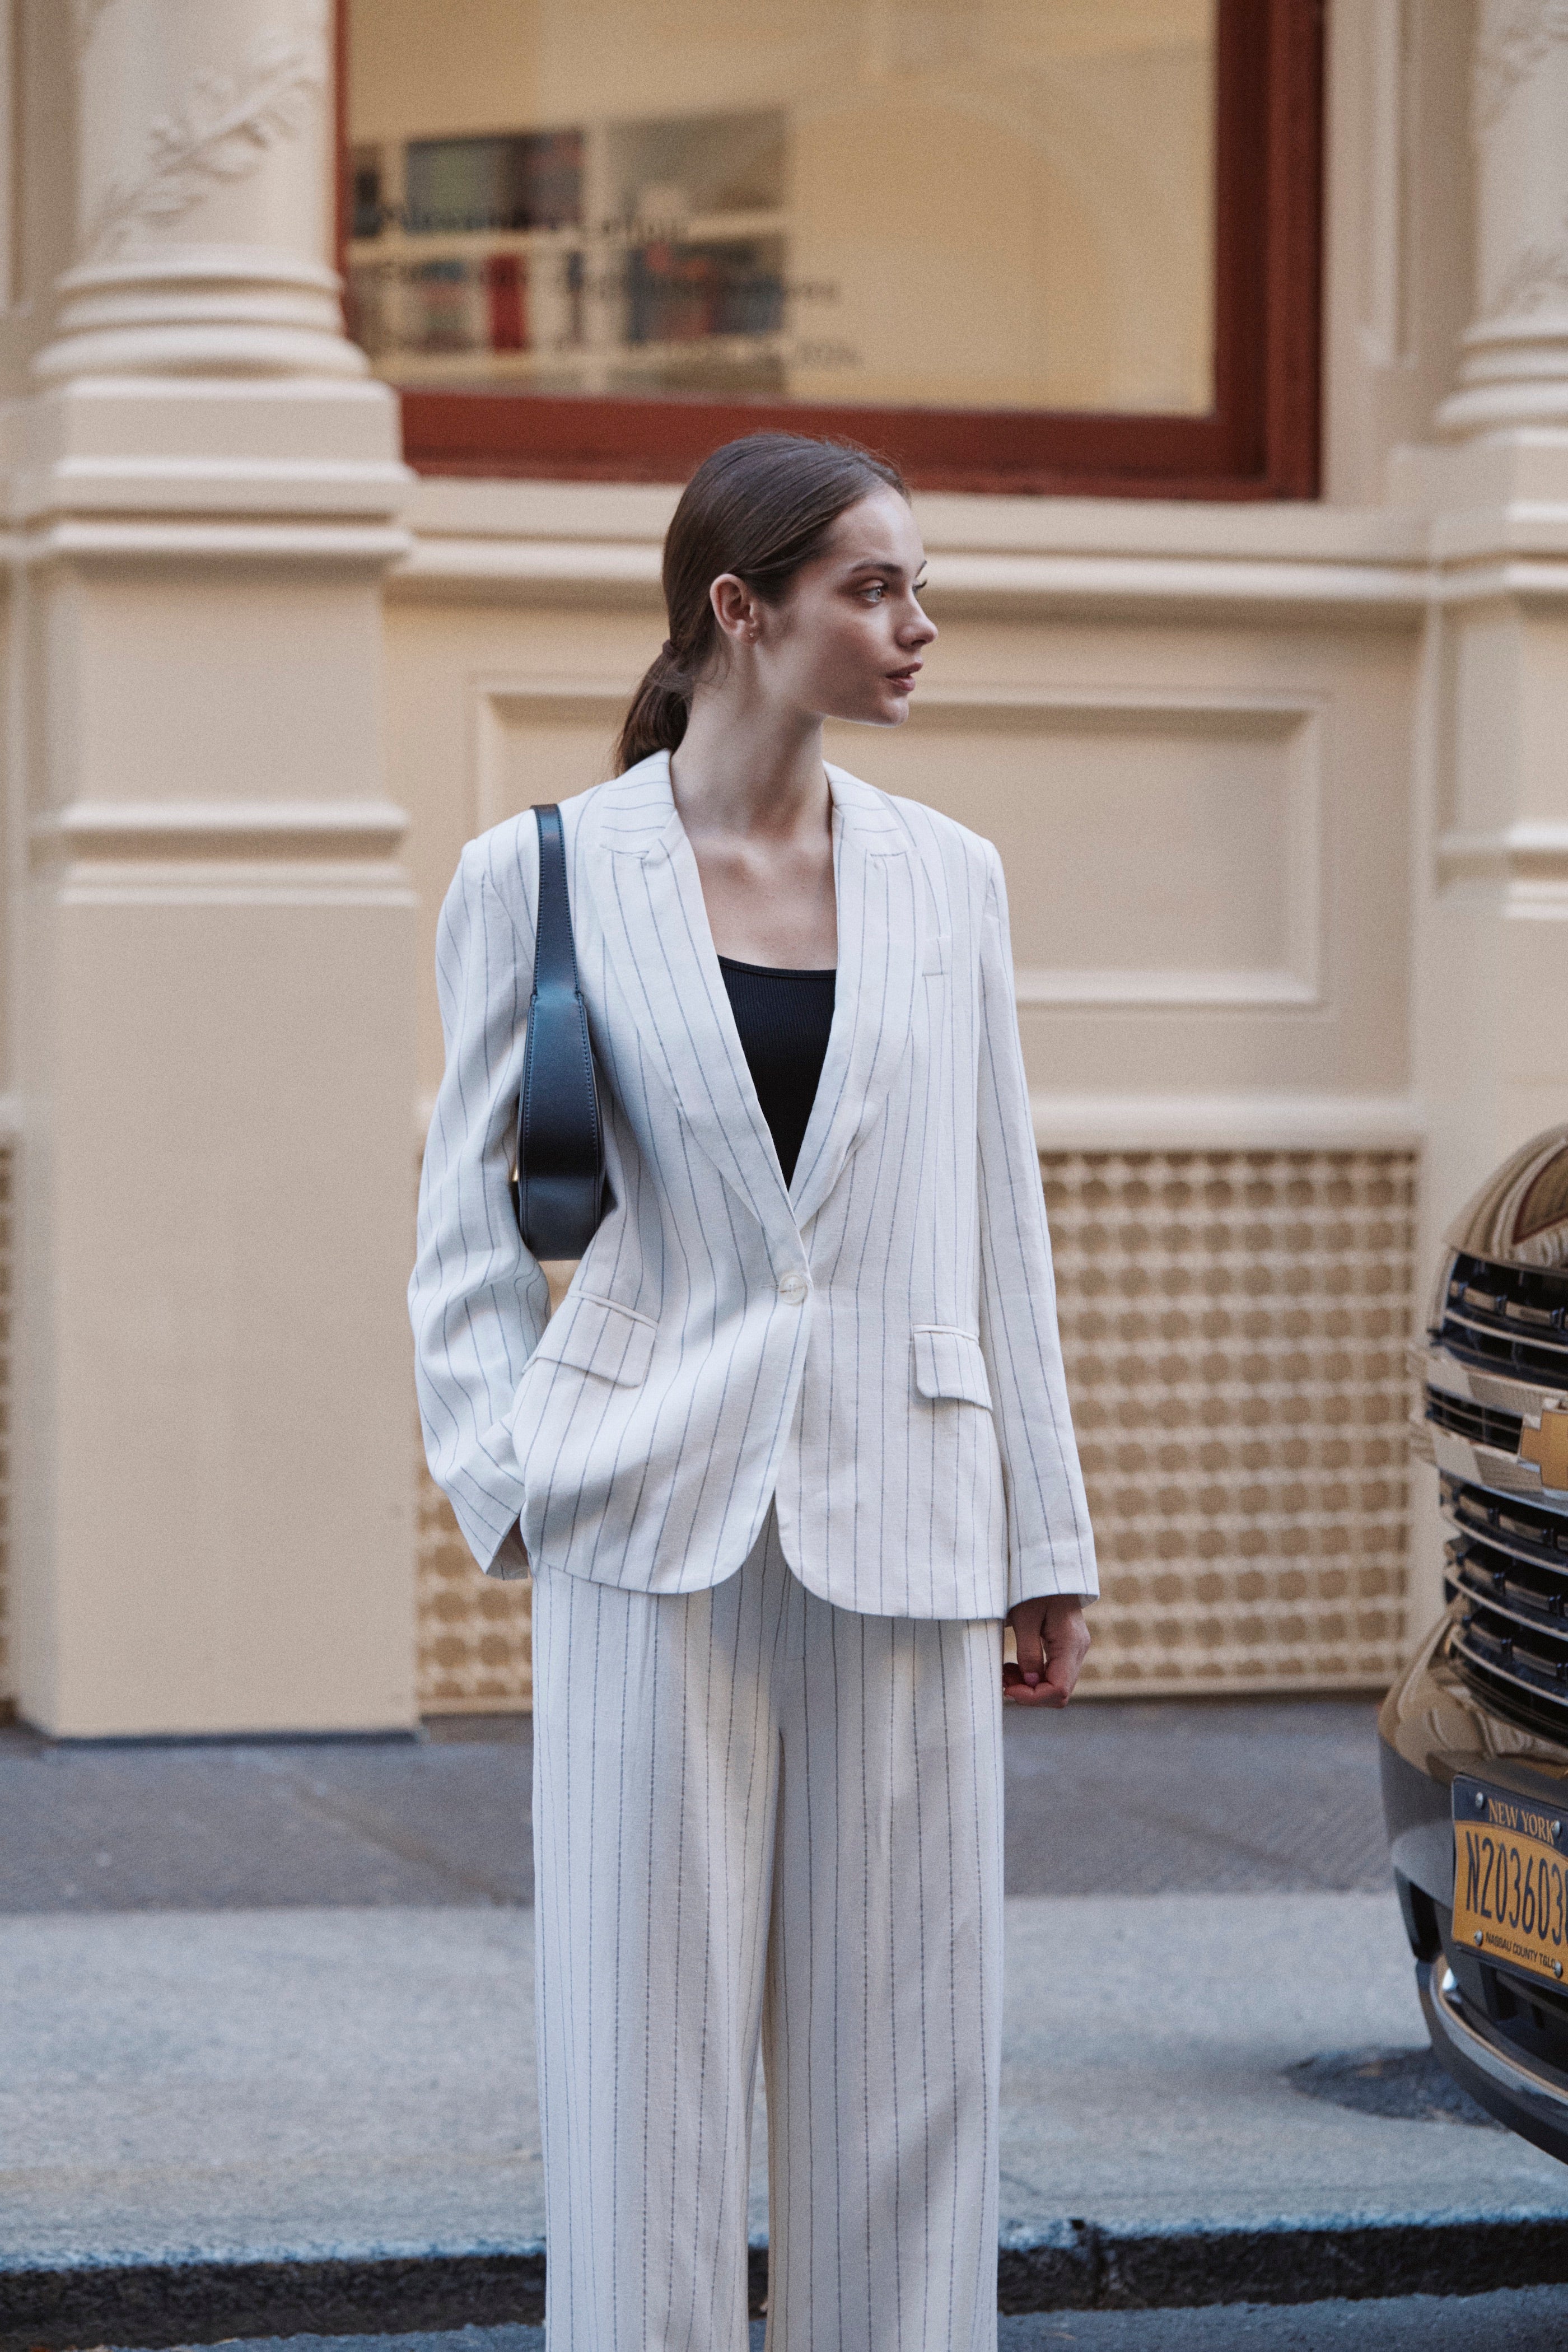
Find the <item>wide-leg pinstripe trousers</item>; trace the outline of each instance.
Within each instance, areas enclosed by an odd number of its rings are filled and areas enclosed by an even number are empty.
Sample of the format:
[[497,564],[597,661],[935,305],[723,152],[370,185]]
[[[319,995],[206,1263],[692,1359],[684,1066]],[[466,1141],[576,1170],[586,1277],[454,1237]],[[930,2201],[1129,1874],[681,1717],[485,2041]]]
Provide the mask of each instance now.
[[995,2345],[1003,1877],[999,1624],[859,1616],[810,1595],[786,1567],[773,1514],[741,1573],[712,1590],[655,1597],[547,1570],[535,1582],[533,1632],[539,2074],[548,2234],[547,2352],[742,2352],[746,2340],[746,2218],[754,2069],[760,2037],[769,2100],[770,2352],[989,2352]]

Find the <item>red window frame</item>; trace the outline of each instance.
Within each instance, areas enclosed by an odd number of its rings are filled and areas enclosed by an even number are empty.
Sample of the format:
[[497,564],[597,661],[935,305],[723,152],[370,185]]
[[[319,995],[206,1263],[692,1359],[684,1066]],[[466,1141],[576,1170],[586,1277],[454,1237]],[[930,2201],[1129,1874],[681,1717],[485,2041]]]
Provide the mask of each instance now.
[[[1319,490],[1324,0],[1218,0],[1216,25],[1215,407],[1206,415],[872,407],[676,398],[538,397],[509,392],[403,391],[405,456],[418,471],[436,475],[680,481],[710,449],[740,433],[773,427],[851,436],[894,457],[916,488],[935,490],[1225,499],[1311,499]],[[337,0],[338,248],[345,254],[348,222],[348,3]]]

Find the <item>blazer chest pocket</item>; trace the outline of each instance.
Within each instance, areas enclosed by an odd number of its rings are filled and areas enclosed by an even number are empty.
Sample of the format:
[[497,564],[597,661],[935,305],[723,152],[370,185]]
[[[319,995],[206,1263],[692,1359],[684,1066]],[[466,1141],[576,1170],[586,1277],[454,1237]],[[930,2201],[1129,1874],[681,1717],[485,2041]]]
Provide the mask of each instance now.
[[650,1368],[657,1326],[651,1318],[593,1294],[580,1293],[567,1299],[548,1326],[535,1355],[535,1360],[556,1361],[621,1385],[640,1385]]
[[952,1327],[927,1326],[913,1328],[912,1338],[915,1382],[920,1394],[929,1399],[962,1401],[991,1410],[992,1400],[983,1352],[977,1337]]

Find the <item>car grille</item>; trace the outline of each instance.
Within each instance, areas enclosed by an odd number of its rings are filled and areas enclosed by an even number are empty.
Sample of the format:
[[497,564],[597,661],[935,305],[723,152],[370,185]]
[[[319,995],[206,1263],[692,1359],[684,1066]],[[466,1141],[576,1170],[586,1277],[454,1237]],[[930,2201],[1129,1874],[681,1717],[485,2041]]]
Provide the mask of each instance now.
[[1426,1417],[1432,1424],[1456,1432],[1468,1439],[1517,1454],[1522,1426],[1521,1415],[1479,1403],[1430,1385],[1426,1390]]
[[1460,1254],[1451,1265],[1436,1340],[1462,1360],[1502,1374],[1568,1390],[1568,1273],[1493,1264]]
[[[1446,1473],[1441,1481],[1443,1510],[1454,1532],[1447,1551],[1445,1591],[1459,1605],[1450,1639],[1450,1655],[1464,1679],[1500,1715],[1568,1746],[1568,1510],[1499,1494]],[[1459,1362],[1489,1373],[1568,1392],[1568,1272],[1494,1264],[1460,1253],[1450,1265],[1433,1341]],[[1521,1415],[1428,1386],[1424,1409],[1430,1423],[1516,1456],[1523,1427]]]
[[1500,1714],[1568,1745],[1568,1517],[1535,1505],[1498,1496],[1446,1474],[1441,1482],[1443,1513],[1456,1531],[1447,1549],[1445,1596],[1462,1604],[1450,1638],[1450,1654],[1464,1679]]

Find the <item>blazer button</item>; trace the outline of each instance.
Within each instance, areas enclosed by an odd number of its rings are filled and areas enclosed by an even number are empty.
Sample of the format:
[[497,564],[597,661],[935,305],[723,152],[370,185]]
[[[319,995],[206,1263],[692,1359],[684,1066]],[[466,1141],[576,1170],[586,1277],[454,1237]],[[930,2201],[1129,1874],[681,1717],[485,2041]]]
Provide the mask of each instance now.
[[804,1301],[808,1293],[809,1284],[806,1276],[799,1269],[790,1268],[780,1278],[778,1288],[781,1298],[789,1303],[798,1304]]

